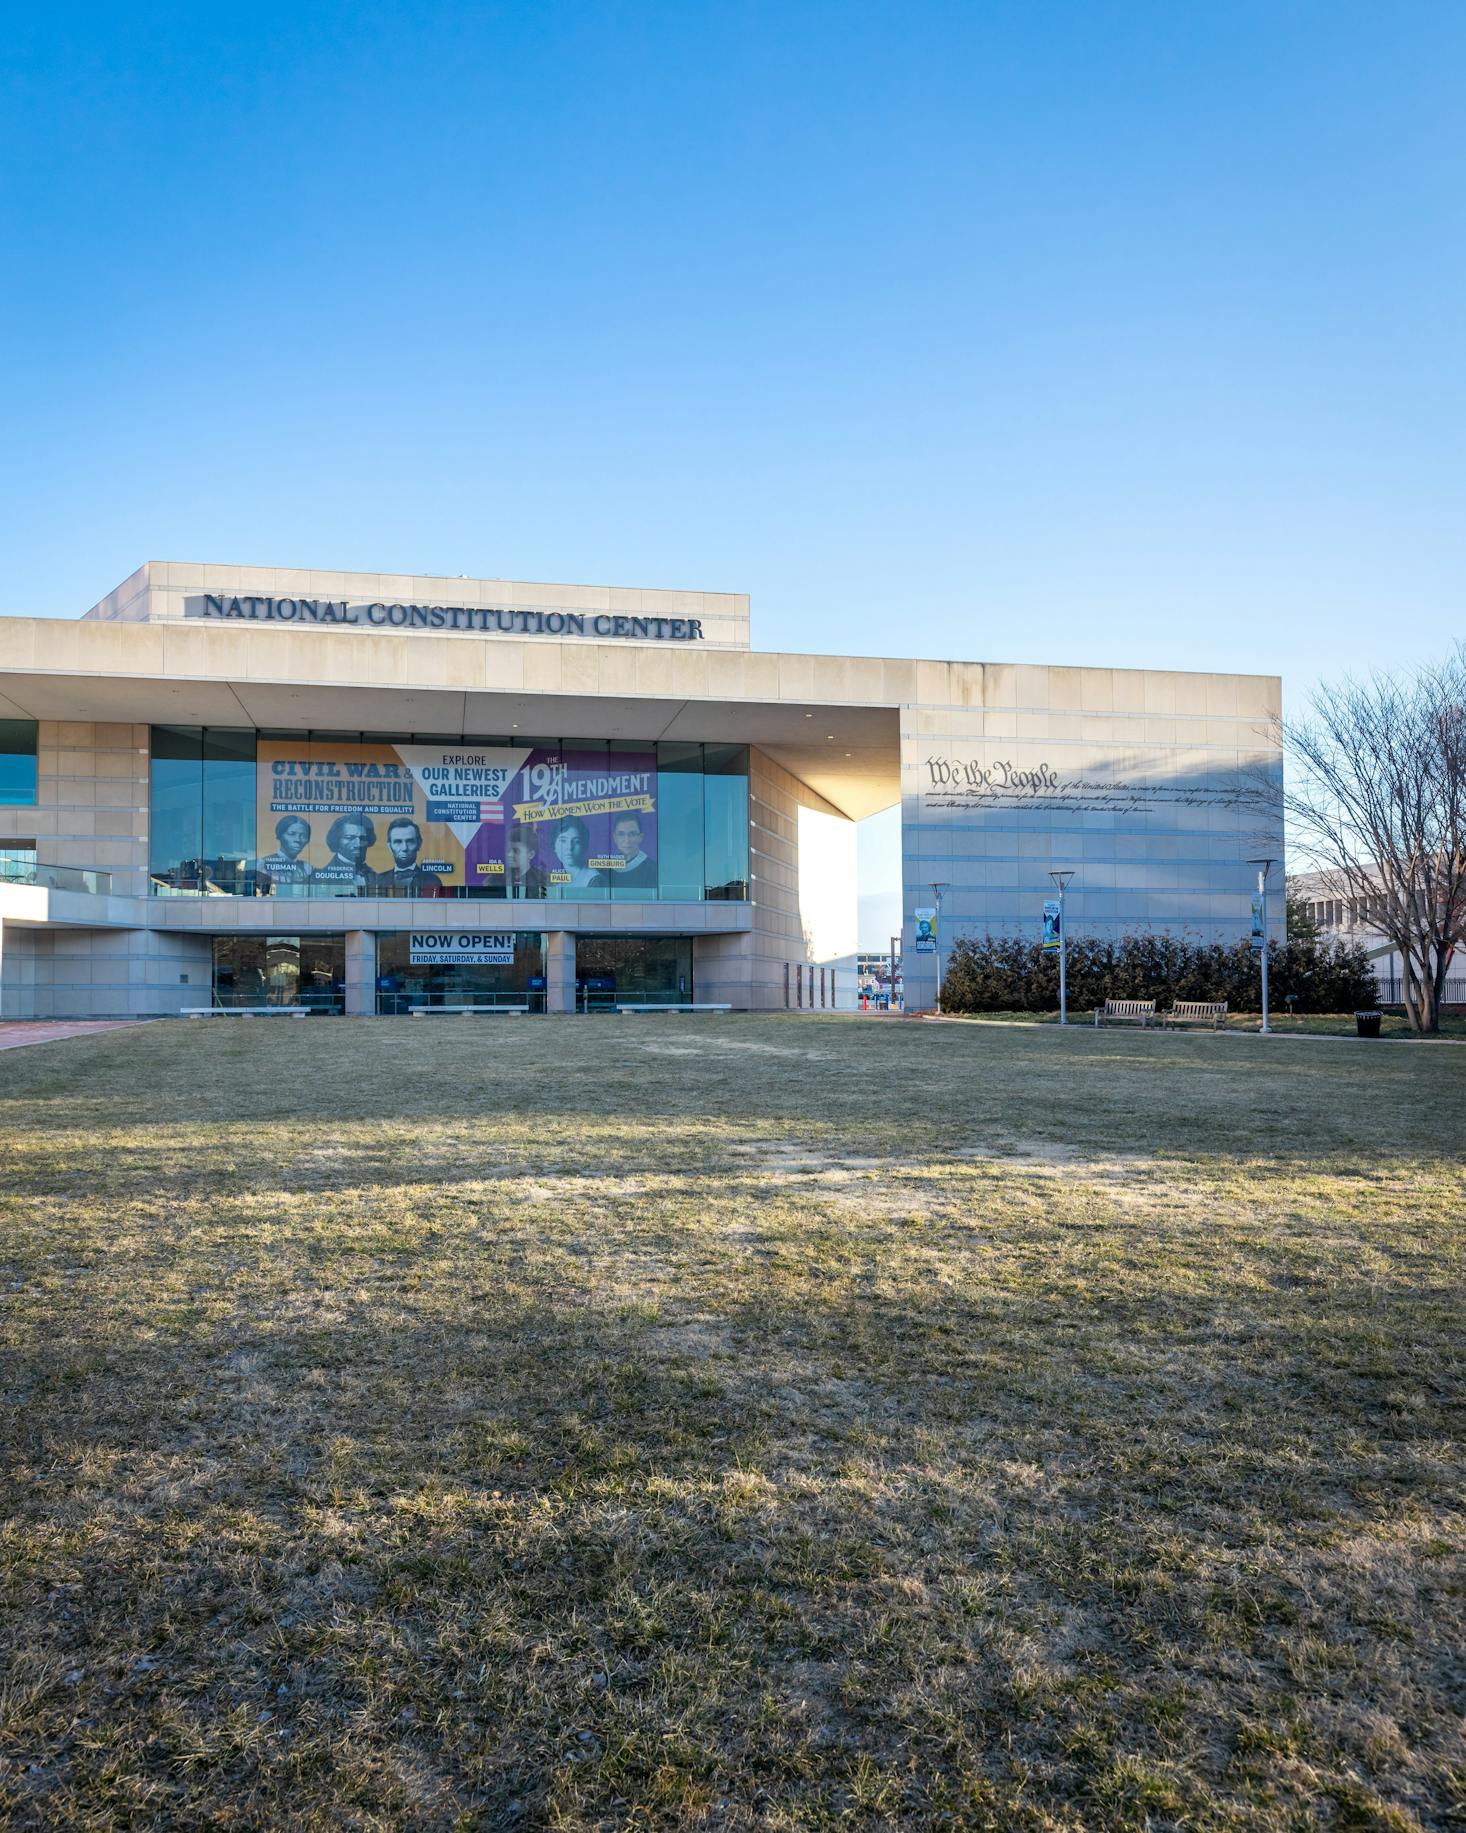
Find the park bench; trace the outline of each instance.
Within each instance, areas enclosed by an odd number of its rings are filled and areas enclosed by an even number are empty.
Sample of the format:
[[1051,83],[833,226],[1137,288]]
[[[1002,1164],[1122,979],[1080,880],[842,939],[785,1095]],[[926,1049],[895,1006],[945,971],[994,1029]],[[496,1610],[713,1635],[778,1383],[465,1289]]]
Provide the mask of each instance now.
[[301,1006],[281,1006],[259,1005],[255,1006],[216,1006],[182,1009],[180,1015],[190,1017],[277,1017],[304,1018],[309,1016],[309,1008]]
[[443,1015],[469,1016],[506,1014],[511,1015],[528,1014],[528,1005],[485,1005],[455,1004],[435,1006],[414,1006],[409,1015],[414,1018]]
[[730,1003],[704,1002],[650,1002],[646,1003],[621,1003],[616,1005],[615,1010],[620,1013],[657,1012],[729,1012],[732,1008]]
[[1209,1025],[1215,1029],[1226,1028],[1228,1009],[1227,1002],[1196,1002],[1176,1001],[1170,1011],[1164,1015],[1164,1023],[1171,1028],[1187,1025]]
[[1116,1000],[1107,998],[1102,1008],[1095,1009],[1094,1020],[1096,1026],[1120,1023],[1133,1023],[1148,1027],[1154,1025],[1156,1018],[1156,1001]]

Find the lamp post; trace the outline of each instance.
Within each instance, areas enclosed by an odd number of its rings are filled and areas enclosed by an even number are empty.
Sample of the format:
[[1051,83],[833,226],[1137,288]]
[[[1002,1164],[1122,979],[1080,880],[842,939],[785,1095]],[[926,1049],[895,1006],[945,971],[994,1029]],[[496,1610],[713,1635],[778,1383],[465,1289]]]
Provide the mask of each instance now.
[[1258,867],[1258,893],[1262,934],[1260,950],[1261,982],[1261,1034],[1270,1034],[1269,1017],[1269,987],[1267,905],[1267,880],[1271,867],[1276,862],[1271,858],[1255,858],[1248,860],[1249,864]]
[[936,917],[935,926],[935,937],[937,957],[937,972],[936,1011],[940,1016],[943,980],[943,963],[941,910],[943,893],[948,887],[948,881],[932,882]]
[[893,1011],[900,1009],[897,1002],[896,984],[900,954],[900,936],[892,936],[890,954],[890,974],[888,986],[888,1010]]
[[1048,874],[1055,883],[1058,890],[1060,943],[1059,951],[1060,1003],[1060,1026],[1067,1026],[1067,928],[1064,915],[1065,892],[1068,883],[1075,875],[1074,869],[1052,870]]

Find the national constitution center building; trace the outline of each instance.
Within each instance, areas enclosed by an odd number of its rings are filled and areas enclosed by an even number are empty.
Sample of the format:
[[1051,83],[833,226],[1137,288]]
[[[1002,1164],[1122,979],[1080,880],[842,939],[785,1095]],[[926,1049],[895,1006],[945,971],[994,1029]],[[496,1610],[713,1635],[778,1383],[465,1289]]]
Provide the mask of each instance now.
[[931,1007],[944,954],[958,934],[1040,935],[1051,870],[1072,870],[1065,911],[1070,935],[1160,931],[1229,942],[1249,935],[1256,855],[1281,858],[1281,830],[1259,783],[1280,778],[1275,677],[800,654],[753,647],[745,595],[150,562],[76,620],[0,617],[0,1016],[49,1018],[166,1015],[209,1005],[301,1004],[324,1014],[400,1014],[425,1005],[501,1003],[560,1013],[635,1003],[704,1003],[758,1010],[806,1009],[827,996],[819,962],[854,950],[854,822],[900,803],[906,1005]]

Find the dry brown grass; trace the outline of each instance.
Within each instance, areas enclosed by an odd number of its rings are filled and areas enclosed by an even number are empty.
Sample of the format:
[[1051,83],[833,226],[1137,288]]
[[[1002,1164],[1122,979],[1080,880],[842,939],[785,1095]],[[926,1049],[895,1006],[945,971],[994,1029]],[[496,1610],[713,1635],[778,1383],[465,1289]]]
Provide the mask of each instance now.
[[0,1813],[15,1827],[1349,1829],[1451,1827],[1465,1818],[1461,1259],[1466,1053],[814,1018],[154,1026],[10,1053],[0,1062],[6,1447],[0,1590],[10,1656],[0,1691]]

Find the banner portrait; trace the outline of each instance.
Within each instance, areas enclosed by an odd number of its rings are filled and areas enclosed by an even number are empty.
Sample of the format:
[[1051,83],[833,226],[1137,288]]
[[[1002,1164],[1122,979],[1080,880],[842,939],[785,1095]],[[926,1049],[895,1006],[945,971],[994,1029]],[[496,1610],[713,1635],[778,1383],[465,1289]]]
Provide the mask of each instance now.
[[363,889],[427,898],[462,885],[511,897],[563,896],[618,887],[657,890],[657,767],[654,751],[514,746],[485,747],[263,738],[257,748],[257,814],[261,870],[279,888]]

